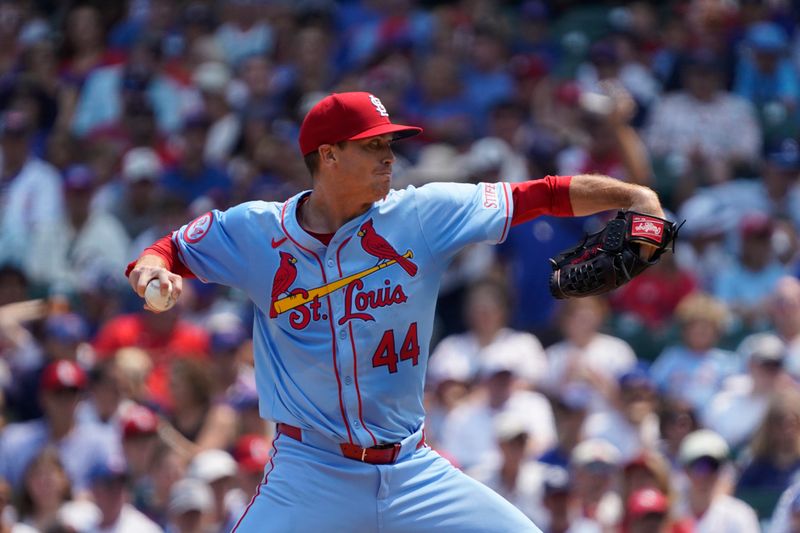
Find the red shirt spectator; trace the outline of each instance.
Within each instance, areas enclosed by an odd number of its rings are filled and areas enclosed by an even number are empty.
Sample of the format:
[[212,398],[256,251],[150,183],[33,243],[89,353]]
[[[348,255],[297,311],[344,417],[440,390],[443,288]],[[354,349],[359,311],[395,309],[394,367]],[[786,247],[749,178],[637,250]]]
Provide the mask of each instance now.
[[207,357],[209,345],[208,335],[203,329],[179,318],[176,312],[158,314],[142,313],[123,315],[113,318],[102,327],[95,340],[94,346],[100,358],[112,357],[117,350],[124,347],[138,347],[148,351],[153,361],[153,369],[147,379],[147,385],[153,401],[167,408],[171,405],[169,390],[169,365],[172,360],[179,357],[200,358]]

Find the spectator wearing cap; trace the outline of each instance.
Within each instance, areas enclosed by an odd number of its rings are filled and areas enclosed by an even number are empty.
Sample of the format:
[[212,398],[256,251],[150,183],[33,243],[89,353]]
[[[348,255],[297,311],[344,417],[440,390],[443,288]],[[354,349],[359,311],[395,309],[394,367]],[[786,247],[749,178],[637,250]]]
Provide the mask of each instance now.
[[43,339],[38,347],[35,361],[31,361],[31,366],[17,373],[14,380],[6,391],[8,403],[18,421],[26,421],[41,417],[43,413],[39,400],[42,375],[47,365],[52,361],[67,360],[78,362],[81,354],[85,354],[86,350],[85,343],[88,338],[88,328],[84,319],[76,313],[59,313],[48,316],[43,323]]
[[64,207],[64,201],[61,188],[61,180],[56,169],[48,163],[33,155],[31,151],[31,138],[32,128],[29,117],[21,110],[9,110],[0,115],[0,149],[2,153],[2,161],[0,165],[0,263],[11,263],[22,266],[29,252],[30,240],[41,225],[47,227],[60,220]]
[[206,483],[199,479],[185,478],[174,484],[170,492],[168,508],[169,516],[169,523],[168,530],[177,533],[205,533],[212,530],[209,526],[210,517],[213,507],[213,493]]
[[129,472],[126,464],[121,456],[114,456],[105,459],[101,459],[93,465],[89,475],[93,499],[101,512],[102,518],[95,528],[90,529],[88,533],[104,533],[132,531],[144,533],[156,533],[163,530],[129,502],[129,492],[127,486],[129,479]]
[[737,350],[747,365],[748,373],[735,375],[726,380],[721,390],[705,405],[701,414],[704,425],[720,434],[732,449],[738,450],[748,443],[764,419],[772,395],[781,388],[791,384],[784,370],[784,362],[787,351],[785,343],[773,333],[756,333],[744,339]]
[[32,280],[53,286],[53,290],[63,293],[70,293],[76,290],[81,273],[90,271],[114,274],[124,267],[127,257],[129,238],[121,223],[113,216],[104,212],[90,209],[93,196],[98,184],[97,175],[89,166],[75,165],[66,170],[64,178],[64,188],[66,211],[63,219],[38,227],[31,241],[31,248],[26,261],[27,271]]
[[504,358],[509,360],[509,364],[516,367],[515,373],[530,387],[535,387],[543,380],[547,372],[547,363],[541,342],[532,334],[515,330],[508,326],[511,303],[507,288],[498,282],[486,279],[473,283],[468,289],[464,314],[468,329],[465,333],[452,334],[441,340],[432,354],[428,370],[428,379],[434,386],[444,381],[453,380],[471,384],[476,378],[482,364],[493,358]]
[[237,483],[240,490],[245,494],[251,494],[254,490],[263,480],[266,466],[270,459],[272,446],[270,439],[261,434],[243,434],[236,442],[233,451],[233,456],[238,465]]
[[75,418],[75,412],[80,395],[87,387],[87,376],[80,366],[69,360],[60,360],[49,363],[42,374],[40,385],[40,399],[44,413],[43,417],[32,421],[10,424],[0,435],[0,477],[4,477],[15,487],[19,486],[25,468],[41,449],[48,445],[56,446],[74,489],[79,494],[88,488],[88,473],[95,461],[111,456],[119,450],[119,440],[114,432],[104,427],[90,424],[78,424]]
[[608,304],[603,298],[594,296],[580,299],[563,301],[558,313],[559,329],[564,339],[546,348],[546,352],[549,363],[549,373],[545,387],[554,394],[558,394],[571,384],[582,384],[587,386],[592,393],[592,400],[589,404],[592,411],[608,409],[616,391],[617,381],[620,376],[635,366],[636,357],[630,345],[622,339],[600,332],[601,328],[608,316]]
[[150,408],[137,404],[129,404],[121,412],[118,422],[118,427],[121,437],[122,449],[130,477],[131,484],[134,488],[146,481],[151,465],[155,462],[155,457],[159,443],[159,429],[160,423],[156,414]]
[[181,156],[176,164],[165,171],[161,185],[168,193],[182,199],[187,205],[202,197],[209,199],[215,207],[225,207],[231,195],[232,184],[230,178],[222,168],[212,161],[206,160],[205,151],[209,129],[212,125],[211,118],[205,111],[198,111],[187,117],[181,135],[183,144]]
[[178,358],[206,359],[208,350],[208,335],[204,330],[182,318],[179,304],[170,311],[156,315],[152,313],[140,312],[115,316],[109,320],[102,326],[95,339],[94,346],[99,359],[110,359],[120,348],[133,347],[140,348],[146,351],[152,361],[153,366],[146,379],[147,388],[150,396],[149,400],[167,409],[171,404],[171,396],[169,388],[169,369],[172,361]]
[[674,497],[673,481],[669,464],[664,456],[657,452],[651,451],[646,451],[623,465],[620,487],[620,495],[623,501],[628,501],[631,495],[638,491],[649,489],[658,491],[666,496],[671,509]]
[[552,446],[556,439],[553,415],[550,404],[542,394],[522,388],[515,364],[511,360],[498,357],[483,362],[479,374],[480,381],[472,395],[448,414],[443,422],[441,448],[467,470],[481,462],[497,460],[499,453],[495,431],[495,421],[500,414],[515,413],[526,420],[527,432],[529,436],[528,453],[537,456]]
[[659,424],[656,412],[657,400],[656,388],[646,369],[642,367],[638,367],[621,375],[618,381],[618,395],[615,409],[596,412],[589,415],[583,427],[584,435],[588,438],[601,438],[611,443],[619,450],[622,461],[629,461],[646,451],[651,451],[657,448],[659,437]]
[[162,171],[161,161],[156,152],[151,147],[142,146],[130,149],[122,159],[121,177],[123,184],[122,194],[118,196],[112,208],[112,213],[120,221],[127,232],[130,239],[134,239],[146,230],[156,224],[157,218],[158,201],[157,197],[158,185]]
[[682,70],[683,89],[665,96],[654,104],[645,131],[645,140],[654,158],[672,158],[685,166],[686,172],[682,173],[683,187],[690,191],[698,178],[694,175],[705,176],[710,183],[719,183],[730,179],[734,166],[750,165],[757,161],[762,137],[753,106],[748,100],[725,91],[723,86],[724,76],[722,63],[708,49],[695,50],[688,58]]
[[208,132],[204,153],[206,161],[221,164],[228,160],[239,137],[242,126],[241,119],[232,109],[229,103],[228,98],[232,75],[227,65],[221,62],[203,62],[195,68],[192,77],[193,84],[199,92],[200,104],[202,108],[208,116],[211,123]]
[[758,107],[774,102],[784,106],[785,112],[791,116],[797,108],[798,100],[800,100],[800,83],[797,70],[788,55],[789,39],[782,27],[772,22],[757,22],[749,27],[745,34],[741,55],[737,63],[733,91],[737,94],[749,100]]
[[772,398],[766,413],[751,442],[736,488],[736,496],[755,508],[760,518],[765,519],[771,516],[782,492],[788,488],[800,473],[800,393],[794,388],[778,391]]
[[544,472],[542,487],[542,505],[544,514],[537,523],[545,533],[599,533],[603,530],[598,523],[593,520],[581,516],[580,504],[576,497],[573,481],[568,470],[557,466],[550,466]]
[[208,449],[197,454],[188,466],[187,477],[199,480],[206,484],[210,487],[213,498],[210,508],[210,516],[211,530],[230,531],[235,526],[246,503],[246,494],[236,489],[236,478],[238,471],[238,466],[234,458],[228,453],[219,449]]
[[728,316],[727,308],[718,300],[704,293],[697,292],[686,297],[677,307],[675,316],[680,327],[681,338],[680,343],[666,347],[659,355],[650,369],[650,373],[660,393],[688,401],[696,410],[700,411],[720,388],[725,378],[739,370],[735,356],[731,352],[718,348],[717,345],[726,327]]
[[714,295],[727,305],[737,319],[741,321],[740,326],[746,329],[763,329],[765,322],[764,312],[768,295],[772,293],[778,280],[787,273],[785,267],[778,261],[771,241],[775,231],[775,224],[769,216],[763,213],[751,213],[742,217],[739,223],[740,249],[736,260],[720,271],[713,288]]
[[539,457],[539,461],[550,465],[567,468],[572,452],[583,437],[582,429],[588,413],[591,400],[591,391],[584,385],[573,384],[567,387],[558,395],[550,398],[556,426],[557,442]]
[[670,519],[669,501],[666,495],[656,489],[649,488],[639,490],[630,495],[626,502],[625,513],[621,533],[679,533],[691,530],[689,524],[682,524],[674,522]]
[[552,466],[531,460],[527,457],[528,439],[528,424],[526,419],[518,413],[509,412],[498,415],[494,422],[494,429],[500,454],[496,461],[486,462],[466,472],[471,476],[492,489],[514,505],[533,521],[538,524],[545,513],[541,505],[542,495],[541,491],[546,470]]
[[579,504],[580,516],[594,521],[604,528],[612,528],[617,526],[622,517],[622,503],[618,495],[614,491],[619,472],[620,460],[619,451],[610,443],[602,439],[587,439],[578,444],[574,449],[570,458],[570,471],[572,476],[575,495]]
[[126,103],[130,98],[142,96],[152,105],[159,131],[166,133],[171,133],[177,130],[181,123],[181,95],[179,87],[163,72],[161,42],[153,36],[143,36],[133,46],[125,64],[109,66],[97,69],[89,75],[80,92],[71,125],[72,132],[82,138],[97,128],[116,122],[123,113]]
[[722,470],[729,465],[729,448],[722,437],[710,430],[702,429],[689,434],[680,445],[679,461],[688,479],[688,486],[683,500],[678,503],[676,512],[679,519],[693,521],[695,533],[717,533],[723,531],[727,533],[758,533],[760,528],[756,514],[751,507],[742,501],[725,493],[722,489]]

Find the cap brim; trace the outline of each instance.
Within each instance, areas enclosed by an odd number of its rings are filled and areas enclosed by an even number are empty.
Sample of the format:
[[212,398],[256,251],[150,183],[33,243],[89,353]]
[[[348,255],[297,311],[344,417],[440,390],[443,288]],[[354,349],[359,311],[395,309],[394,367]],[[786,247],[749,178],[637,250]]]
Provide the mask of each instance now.
[[422,128],[398,124],[381,124],[381,125],[370,128],[358,134],[347,139],[348,140],[357,140],[391,133],[394,134],[394,139],[402,139],[414,136],[419,134],[423,131]]

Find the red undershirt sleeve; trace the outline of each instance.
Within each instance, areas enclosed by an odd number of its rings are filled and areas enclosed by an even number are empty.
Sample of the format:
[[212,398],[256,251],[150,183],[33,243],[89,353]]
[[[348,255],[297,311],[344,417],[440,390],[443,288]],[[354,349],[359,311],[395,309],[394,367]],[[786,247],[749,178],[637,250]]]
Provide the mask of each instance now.
[[572,176],[547,176],[541,179],[511,184],[514,209],[512,220],[512,226],[526,222],[543,215],[550,215],[563,217],[574,216],[569,195],[569,188]]
[[159,239],[149,247],[144,250],[137,259],[128,264],[125,275],[128,276],[138,260],[145,255],[155,255],[162,258],[165,262],[168,270],[185,278],[194,278],[196,277],[186,265],[180,260],[178,248],[172,240],[172,235],[171,233]]

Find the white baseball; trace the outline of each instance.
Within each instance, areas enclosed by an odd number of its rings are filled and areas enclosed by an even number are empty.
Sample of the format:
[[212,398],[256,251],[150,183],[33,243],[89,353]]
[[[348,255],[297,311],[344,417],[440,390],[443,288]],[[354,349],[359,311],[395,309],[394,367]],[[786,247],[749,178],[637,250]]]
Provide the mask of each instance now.
[[162,296],[161,291],[161,285],[159,279],[153,279],[148,284],[145,291],[144,299],[150,308],[160,311],[167,311],[175,305],[176,300],[171,286],[167,296]]

